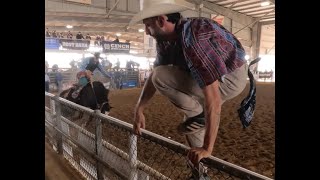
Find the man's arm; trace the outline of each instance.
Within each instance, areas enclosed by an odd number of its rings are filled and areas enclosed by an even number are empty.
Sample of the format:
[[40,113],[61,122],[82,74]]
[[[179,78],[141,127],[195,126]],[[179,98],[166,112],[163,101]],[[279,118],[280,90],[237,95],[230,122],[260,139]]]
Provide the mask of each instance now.
[[216,139],[220,121],[221,106],[222,102],[219,89],[219,82],[217,79],[215,82],[205,87],[203,90],[205,98],[205,110],[207,119],[206,124],[206,132],[205,134],[203,148],[209,152],[211,154]]
[[87,66],[89,63],[89,58],[84,58],[81,62],[81,63],[79,67],[80,71],[85,71]]
[[106,70],[102,67],[101,63],[98,63],[98,67],[97,65],[99,71],[106,77],[109,78],[111,78],[111,75],[108,74],[110,73],[106,72]]
[[216,81],[209,85],[203,88],[203,92],[205,97],[205,107],[206,123],[206,131],[205,133],[203,146],[200,148],[193,148],[189,151],[188,156],[191,161],[195,164],[199,163],[199,161],[203,158],[209,157],[212,153],[214,144],[216,139],[220,121],[221,106],[222,102],[219,89],[219,82],[217,79]]
[[145,128],[145,118],[143,114],[143,111],[148,101],[152,98],[156,91],[156,89],[153,84],[152,81],[152,77],[153,73],[152,72],[146,81],[135,108],[134,121],[133,125],[134,125],[133,130],[135,134],[140,134],[141,136],[141,132],[140,128]]

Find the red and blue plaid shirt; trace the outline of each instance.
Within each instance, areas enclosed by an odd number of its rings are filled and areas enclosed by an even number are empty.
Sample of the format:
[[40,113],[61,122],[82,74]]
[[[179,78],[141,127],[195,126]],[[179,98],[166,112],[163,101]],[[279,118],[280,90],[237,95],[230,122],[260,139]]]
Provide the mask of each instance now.
[[245,58],[245,51],[240,43],[234,35],[219,24],[211,19],[203,18],[190,18],[182,20],[181,24],[177,25],[176,31],[179,35],[179,40],[175,42],[157,42],[157,55],[155,63],[154,61],[154,66],[171,64],[178,66],[187,71],[190,71],[193,77],[198,83],[201,88],[211,84],[217,80],[221,80],[222,77],[240,67],[246,63]]

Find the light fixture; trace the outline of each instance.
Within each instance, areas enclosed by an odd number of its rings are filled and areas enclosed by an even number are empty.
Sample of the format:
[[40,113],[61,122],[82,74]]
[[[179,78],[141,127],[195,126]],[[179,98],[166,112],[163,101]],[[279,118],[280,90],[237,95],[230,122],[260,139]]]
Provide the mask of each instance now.
[[70,29],[74,27],[70,25],[68,25],[67,24],[66,28]]
[[141,32],[144,32],[144,29],[140,29],[137,31]]
[[132,54],[138,54],[138,52],[134,50],[130,50],[129,53]]
[[249,55],[245,55],[245,60],[249,60],[250,56]]
[[266,6],[270,5],[270,2],[267,0],[261,0],[261,6],[264,7],[262,6]]
[[118,37],[122,35],[120,33],[116,33],[116,37],[117,35]]

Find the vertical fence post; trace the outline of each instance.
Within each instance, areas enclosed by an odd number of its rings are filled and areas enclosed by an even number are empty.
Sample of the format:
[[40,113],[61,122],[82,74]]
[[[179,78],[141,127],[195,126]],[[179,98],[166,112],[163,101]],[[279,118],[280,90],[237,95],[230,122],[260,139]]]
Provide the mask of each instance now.
[[129,152],[130,174],[129,180],[138,180],[138,175],[136,165],[137,167],[137,136],[132,133],[130,135],[129,148]]
[[[55,127],[56,122],[55,124],[55,118],[54,118],[56,115],[55,106],[55,102],[53,98],[50,98],[50,111],[51,115],[50,113],[53,122],[52,122]],[[53,135],[53,139],[54,141],[56,137],[55,137],[57,133],[54,127],[52,127]],[[56,152],[57,150],[56,146],[55,148],[55,143],[53,143],[53,148]]]
[[[98,157],[102,157],[101,151],[102,145],[102,125],[101,120],[97,115],[95,118],[96,127],[95,134],[95,152]],[[96,162],[97,168],[97,176],[98,180],[102,180],[104,179],[103,176],[101,163],[97,160]],[[100,110],[95,110],[95,114],[100,114]]]
[[[53,107],[55,108],[56,113],[56,117],[54,122],[54,126],[60,131],[62,131],[61,122],[61,105],[59,101],[59,95],[55,95],[57,96],[53,96],[55,97],[53,98],[55,102],[54,103]],[[62,140],[62,134],[59,133],[61,132],[56,131],[56,135],[57,145],[58,153],[61,154],[63,153]]]
[[55,110],[55,103],[54,99],[50,98],[50,105],[51,115],[54,115],[56,111]]

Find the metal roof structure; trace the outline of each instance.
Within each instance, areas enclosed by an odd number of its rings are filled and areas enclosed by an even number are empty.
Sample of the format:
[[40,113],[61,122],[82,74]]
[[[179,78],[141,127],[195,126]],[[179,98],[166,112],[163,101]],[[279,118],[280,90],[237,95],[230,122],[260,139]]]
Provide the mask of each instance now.
[[[138,24],[128,28],[128,24],[130,20],[140,9],[139,0],[45,0],[45,27],[51,30],[55,30],[58,32],[64,32],[71,31],[74,35],[80,31],[85,36],[88,32],[91,36],[104,35],[107,40],[114,40],[116,37],[116,33],[122,33],[119,38],[121,42],[131,42],[131,50],[143,50],[144,46],[144,33],[139,31],[139,29],[144,29],[144,24]],[[269,0],[269,5],[265,6],[261,6],[262,0],[185,0],[188,2],[196,6],[200,4],[204,6],[203,12],[209,13],[213,13],[237,20],[239,18],[251,20],[244,24],[245,25],[250,26],[258,22],[263,26],[260,46],[266,49],[274,49],[275,17],[275,4],[274,0]],[[66,29],[67,24],[74,27],[71,29]]]

